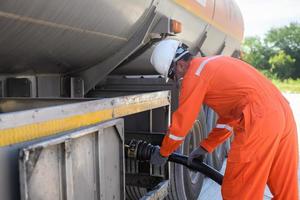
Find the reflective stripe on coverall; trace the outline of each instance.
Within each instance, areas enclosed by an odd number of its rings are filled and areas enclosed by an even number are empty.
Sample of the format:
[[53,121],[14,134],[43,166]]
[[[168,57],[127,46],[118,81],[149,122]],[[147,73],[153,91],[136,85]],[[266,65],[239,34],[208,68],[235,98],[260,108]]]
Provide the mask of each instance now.
[[188,70],[183,79],[178,108],[172,115],[172,122],[167,134],[164,138],[160,151],[163,156],[167,156],[177,149],[188,133],[197,117],[203,102],[211,107],[219,116],[216,126],[206,138],[199,144],[209,152],[211,152],[234,133],[234,137],[228,157],[226,170],[222,186],[222,193],[223,199],[233,199],[244,200],[263,199],[264,187],[267,183],[275,199],[281,199],[298,200],[298,184],[297,180],[298,158],[297,130],[289,104],[273,84],[250,65],[240,60],[224,56],[206,58],[194,58],[191,62]]

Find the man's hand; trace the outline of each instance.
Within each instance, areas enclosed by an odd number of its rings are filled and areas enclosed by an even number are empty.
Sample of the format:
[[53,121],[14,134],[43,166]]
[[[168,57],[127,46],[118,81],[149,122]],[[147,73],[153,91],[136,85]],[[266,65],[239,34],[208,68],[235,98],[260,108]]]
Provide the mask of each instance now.
[[198,159],[203,160],[205,156],[208,152],[203,148],[201,146],[193,150],[190,154],[188,158],[188,165],[190,165],[192,163],[193,159],[197,158]]
[[155,150],[151,155],[150,163],[157,166],[161,166],[165,165],[168,159],[167,157],[163,157],[160,153],[160,147],[158,146],[154,146],[156,147]]

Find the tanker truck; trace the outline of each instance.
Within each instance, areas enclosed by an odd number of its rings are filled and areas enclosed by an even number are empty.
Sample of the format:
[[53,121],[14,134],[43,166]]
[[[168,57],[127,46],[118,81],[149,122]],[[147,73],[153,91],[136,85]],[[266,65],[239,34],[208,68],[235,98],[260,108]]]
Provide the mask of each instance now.
[[[50,0],[1,0],[0,5],[0,184],[0,199],[4,200],[103,199],[159,199],[178,200],[197,199],[201,190],[204,176],[179,165],[170,163],[163,167],[152,166],[148,162],[127,158],[124,152],[124,146],[133,139],[146,141],[155,145],[159,145],[170,123],[171,115],[178,105],[179,90],[175,82],[167,81],[154,70],[149,60],[152,51],[156,43],[167,38],[173,38],[183,41],[194,55],[200,56],[223,55],[238,57],[243,36],[243,20],[239,9],[233,0]],[[188,155],[208,133],[214,125],[217,115],[204,104],[201,112],[189,134],[177,152]],[[206,158],[205,162],[216,169],[220,169],[229,146],[227,141]]]

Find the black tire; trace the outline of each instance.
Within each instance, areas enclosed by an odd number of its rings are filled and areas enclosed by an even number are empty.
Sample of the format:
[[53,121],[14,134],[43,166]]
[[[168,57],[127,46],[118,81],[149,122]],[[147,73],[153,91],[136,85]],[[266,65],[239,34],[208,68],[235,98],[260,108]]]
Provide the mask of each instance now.
[[126,193],[126,199],[129,200],[135,200],[139,199],[144,196],[147,192],[146,188],[143,188],[135,186],[127,186],[125,187]]
[[[145,188],[140,187],[136,186],[127,185],[125,186],[126,200],[135,200],[139,199],[144,196],[147,192],[147,189]],[[130,167],[137,165],[137,161],[128,159],[126,159],[126,168],[125,166],[126,172],[137,173],[138,173],[136,167]]]
[[[167,199],[172,200],[197,200],[201,190],[204,179],[204,175],[192,171],[187,168],[180,165],[171,163],[170,170],[170,191],[169,195]],[[202,110],[191,131],[186,138],[183,144],[177,152],[187,155],[194,149],[199,146],[199,141],[203,138],[207,136],[207,129],[206,125],[205,112]]]
[[[227,155],[227,153],[230,147],[230,143],[228,139],[227,141],[222,144],[218,147],[210,154],[206,157],[206,163],[216,169],[219,170],[221,169],[225,159]],[[204,112],[206,113],[207,131],[208,133],[215,127],[218,117],[216,113],[210,108],[207,106],[204,107]]]
[[[193,128],[191,132],[187,138],[184,144],[184,154],[189,155],[193,150],[199,146],[199,142],[207,136],[207,129],[205,121],[205,116],[203,111],[202,113],[200,113],[199,117],[194,124]],[[187,198],[188,199],[197,200],[202,188],[203,183],[205,176],[199,172],[195,172],[186,168],[184,168],[184,184],[186,192]]]

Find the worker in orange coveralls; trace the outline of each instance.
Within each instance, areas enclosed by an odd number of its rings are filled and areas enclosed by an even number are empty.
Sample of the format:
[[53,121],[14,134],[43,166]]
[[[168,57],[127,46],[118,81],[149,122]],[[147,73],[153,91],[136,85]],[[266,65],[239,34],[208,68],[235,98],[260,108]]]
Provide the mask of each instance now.
[[298,200],[298,184],[297,180],[298,158],[297,132],[295,122],[289,104],[277,88],[254,68],[241,60],[225,56],[201,57],[193,58],[184,44],[178,41],[169,39],[161,42],[156,46],[151,57],[151,63],[159,73],[176,81],[183,77],[178,109],[172,114],[172,121],[168,131],[162,142],[161,149],[157,148],[151,156],[151,163],[157,165],[165,164],[168,156],[178,148],[185,138],[197,117],[202,103],[207,104],[218,114],[219,118],[216,125],[207,138],[201,141],[199,147],[189,154],[189,163],[193,159],[212,152],[218,145],[222,143],[232,135],[234,135],[227,161],[227,165],[222,186],[222,195],[224,200],[254,200],[263,199],[264,189],[268,185],[275,199],[286,200]]

